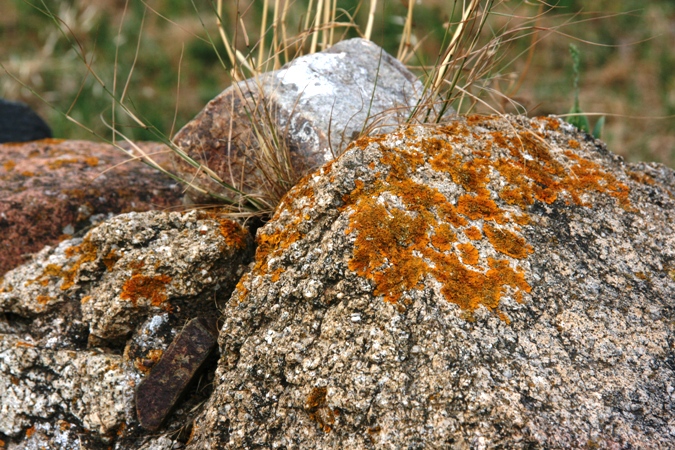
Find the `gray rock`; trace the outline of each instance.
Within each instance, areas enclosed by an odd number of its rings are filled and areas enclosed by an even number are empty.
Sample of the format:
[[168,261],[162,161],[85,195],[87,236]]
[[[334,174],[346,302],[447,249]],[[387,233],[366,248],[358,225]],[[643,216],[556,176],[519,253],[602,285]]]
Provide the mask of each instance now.
[[660,179],[638,166],[627,166],[600,143],[555,119],[473,117],[458,120],[444,127],[417,127],[355,142],[339,159],[326,165],[288,192],[272,221],[258,231],[255,268],[243,278],[224,311],[215,390],[197,421],[189,448],[353,448],[671,448],[675,446],[673,320],[675,293],[675,202],[672,196],[673,172],[662,167]]
[[[362,39],[352,39],[341,42],[322,52],[297,58],[279,70],[233,85],[214,99],[174,137],[174,142],[195,159],[208,167],[224,180],[248,194],[263,195],[272,188],[266,175],[273,172],[268,163],[260,159],[260,142],[255,130],[272,130],[289,151],[296,180],[342,153],[348,144],[366,128],[376,132],[392,131],[392,126],[404,123],[425,91],[421,82],[398,61],[372,42]],[[194,178],[194,169],[178,157],[173,159],[182,177],[221,195],[236,199],[233,194],[203,177]],[[210,200],[192,191],[188,191],[188,201],[198,203]]]
[[[138,436],[142,434],[135,412],[134,397],[136,389],[184,325],[195,316],[214,326],[223,300],[228,297],[252,256],[253,242],[248,232],[239,225],[214,213],[194,211],[185,213],[152,212],[124,214],[105,221],[80,239],[67,240],[55,247],[46,247],[29,263],[7,273],[0,281],[0,437],[7,436],[19,448],[100,448],[114,443],[136,449]],[[203,387],[191,393],[166,426],[174,430],[183,426],[192,409],[208,394]]]

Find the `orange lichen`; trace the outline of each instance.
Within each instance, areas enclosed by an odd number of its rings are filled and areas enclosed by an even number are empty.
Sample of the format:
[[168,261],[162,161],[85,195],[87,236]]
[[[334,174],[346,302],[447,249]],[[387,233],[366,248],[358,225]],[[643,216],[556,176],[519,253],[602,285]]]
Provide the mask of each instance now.
[[[456,253],[452,247],[458,231],[469,222],[483,221],[483,232],[494,250],[510,258],[525,259],[535,251],[519,233],[519,227],[531,223],[526,209],[536,201],[551,204],[562,195],[581,206],[581,192],[606,193],[618,199],[621,206],[628,206],[627,188],[601,169],[598,164],[580,157],[567,155],[568,161],[553,153],[543,135],[518,127],[508,134],[497,131],[471,136],[461,119],[446,128],[447,138],[423,138],[413,151],[388,148],[380,141],[381,164],[389,166],[385,180],[376,179],[369,187],[360,182],[352,192],[344,196],[345,206],[353,211],[346,233],[355,234],[354,253],[348,267],[358,274],[374,281],[374,293],[389,302],[398,302],[407,291],[419,288],[429,274],[441,282],[443,296],[470,312],[480,305],[496,310],[502,295],[510,288],[515,301],[522,302],[522,293],[531,291],[524,272],[507,260],[488,258],[482,262],[480,252],[470,243],[456,244]],[[454,203],[433,188],[413,181],[411,175],[426,164],[435,171],[446,172],[463,191]],[[472,141],[471,154],[455,150],[456,145],[467,146],[467,139],[484,140],[484,147],[476,147]],[[491,127],[493,118],[469,116],[465,123]],[[473,224],[462,232],[471,240],[483,239],[480,229]],[[384,193],[398,197],[404,205],[403,210],[381,200]],[[556,131],[560,124],[554,119],[545,119],[548,129]],[[497,199],[488,184],[499,176]],[[520,211],[506,210],[496,202],[519,207]],[[506,314],[499,315],[508,322]]]
[[145,298],[149,300],[153,306],[159,306],[167,300],[166,292],[166,288],[172,279],[167,275],[161,275],[153,277],[136,274],[124,283],[120,297],[125,300],[130,300],[135,307],[139,298]]
[[134,366],[140,371],[144,373],[148,373],[152,368],[161,358],[163,354],[163,350],[159,349],[151,349],[146,353],[145,358],[136,358],[134,361]]
[[[237,250],[245,248],[248,236],[248,231],[236,222],[225,218],[226,212],[224,213],[218,210],[213,211],[203,211],[199,212],[199,219],[211,219],[217,221],[218,223],[220,233],[225,239],[225,244],[230,248]],[[202,232],[203,235],[206,232]]]
[[654,179],[649,175],[648,174],[630,171],[627,171],[627,173],[632,180],[642,184],[645,184],[654,185],[655,183]]
[[67,165],[78,163],[82,163],[83,161],[77,158],[66,158],[62,159],[58,159],[47,162],[47,165],[50,169],[55,170],[64,166]]
[[102,258],[102,261],[106,267],[108,271],[112,270],[112,269],[117,261],[121,258],[121,254],[120,256],[115,249],[112,249],[107,255]]
[[57,277],[63,279],[60,289],[65,291],[74,286],[76,276],[82,264],[96,260],[97,254],[97,247],[86,238],[80,244],[66,249],[65,253],[67,257],[72,258],[77,255],[79,256],[68,269],[60,267],[55,264],[48,264],[40,275],[34,279],[28,281],[26,285],[37,282],[44,286],[48,285],[51,279]]
[[24,341],[17,341],[15,345],[17,347],[30,348],[34,348],[35,346],[34,344]]
[[99,159],[96,157],[86,157],[85,156],[84,161],[87,165],[91,167],[95,167],[98,166],[99,162]]
[[248,295],[249,291],[245,284],[248,280],[249,280],[250,276],[248,272],[241,277],[236,286],[235,290],[238,294],[238,300],[241,301]]
[[3,164],[4,169],[8,172],[10,172],[16,167],[16,163],[12,160],[9,160],[4,163]]
[[478,240],[482,239],[482,234],[480,230],[476,227],[472,226],[464,230],[464,233],[467,237],[468,238],[472,240]]
[[499,252],[518,259],[526,258],[529,254],[533,253],[533,248],[526,243],[525,239],[506,229],[500,229],[486,222],[484,226],[484,230],[485,234],[495,250]]
[[280,267],[276,269],[270,274],[271,276],[271,281],[273,282],[277,282],[280,278],[281,274],[285,272],[285,268],[284,267]]
[[577,140],[573,139],[570,139],[568,142],[568,146],[571,148],[577,149],[580,148],[580,144]]
[[437,250],[442,251],[448,251],[452,249],[452,244],[457,240],[457,236],[449,225],[445,223],[441,223],[437,228],[435,232],[431,237],[431,243]]
[[560,122],[556,119],[551,117],[538,117],[539,120],[545,122],[548,129],[552,131],[556,131],[558,130],[560,126]]
[[474,265],[478,264],[479,258],[479,253],[477,249],[470,243],[461,243],[463,244],[458,244],[457,248],[458,248],[462,261],[466,264],[470,265]]
[[219,227],[221,235],[223,236],[228,247],[238,250],[245,248],[247,243],[248,231],[236,222],[226,219],[221,219],[219,222]]
[[[358,192],[353,192],[344,199],[352,201],[353,214],[347,232],[356,234],[353,257],[349,263],[349,268],[362,276],[372,279],[375,284],[374,294],[383,296],[384,300],[393,303],[398,302],[406,291],[420,287],[424,277],[431,275],[442,283],[442,294],[450,301],[465,309],[473,310],[481,304],[495,310],[506,286],[530,291],[523,274],[496,262],[490,262],[490,269],[485,273],[467,268],[465,264],[476,265],[480,258],[478,250],[470,244],[459,244],[458,248],[463,254],[464,263],[455,254],[451,244],[456,240],[456,233],[452,228],[466,225],[466,218],[473,219],[493,220],[499,223],[507,220],[484,187],[488,182],[486,170],[479,169],[469,164],[445,164],[439,159],[434,159],[436,168],[454,170],[459,184],[476,193],[461,196],[457,208],[439,191],[411,180],[410,171],[424,163],[423,154],[419,154],[408,164],[399,151],[383,148],[382,164],[394,165],[393,175],[388,175],[385,181],[379,180],[368,188],[357,186]],[[376,199],[383,192],[394,194],[402,200],[407,211],[387,206]],[[453,158],[447,154],[448,147],[440,142],[428,141],[423,146],[428,156],[434,157],[434,150]],[[468,232],[479,238],[481,231]],[[398,153],[395,157],[387,154],[394,151]]]
[[[364,137],[352,144],[356,147],[376,149],[382,152],[378,162],[367,164],[371,171],[367,177],[355,180],[353,189],[342,197],[342,211],[348,211],[349,224],[344,232],[353,237],[354,249],[348,267],[359,275],[373,281],[375,294],[403,309],[412,290],[420,289],[427,277],[439,281],[441,292],[445,299],[460,306],[464,317],[471,318],[476,308],[483,306],[493,311],[506,322],[510,320],[499,308],[501,297],[508,295],[519,303],[531,289],[522,267],[517,265],[517,260],[526,258],[535,251],[520,234],[520,227],[530,224],[529,207],[536,202],[551,204],[560,200],[583,206],[582,196],[589,193],[607,194],[617,199],[621,207],[628,208],[628,188],[602,169],[599,164],[571,153],[561,153],[549,145],[545,132],[532,132],[514,120],[504,126],[504,119],[480,116],[468,116],[439,129],[442,137],[420,138],[410,129],[402,131],[402,136],[420,141],[403,149],[388,146],[386,137]],[[314,194],[310,178],[305,178],[283,200],[275,215],[276,228],[269,226],[259,234],[254,271],[278,281],[283,270],[277,261],[292,244],[305,236],[307,210],[287,216],[290,206],[312,208]],[[447,174],[459,190],[450,196],[416,179],[432,170]],[[543,121],[548,133],[559,129],[559,121],[552,119],[538,119]],[[457,242],[462,234],[473,241],[482,240],[484,232],[486,238],[479,248],[468,242]],[[246,283],[250,277],[243,277],[237,287],[241,299],[247,292]],[[490,257],[483,252],[487,245],[502,255],[501,259]],[[489,128],[487,132],[477,133],[466,124]]]
[[328,407],[326,402],[327,388],[323,387],[315,387],[308,396],[305,403],[305,408],[311,420],[316,421],[324,432],[330,432],[335,422],[335,416],[338,415],[336,410],[334,410]]
[[30,438],[35,432],[36,431],[35,426],[32,426],[26,430],[25,436],[26,438]]
[[506,219],[505,218],[502,211],[494,201],[490,198],[489,191],[482,191],[480,195],[469,195],[469,194],[460,196],[457,202],[457,211],[472,220],[482,219],[494,221],[498,223],[504,223]]
[[76,276],[82,264],[95,261],[97,257],[97,247],[86,237],[80,244],[66,249],[65,252],[68,257],[72,257],[79,254],[79,258],[73,264],[70,269],[63,271],[62,276],[64,280],[60,290],[65,290],[69,289],[74,285]]
[[51,300],[53,300],[53,298],[49,296],[43,295],[38,295],[36,298],[36,300],[39,304],[44,305],[45,305]]

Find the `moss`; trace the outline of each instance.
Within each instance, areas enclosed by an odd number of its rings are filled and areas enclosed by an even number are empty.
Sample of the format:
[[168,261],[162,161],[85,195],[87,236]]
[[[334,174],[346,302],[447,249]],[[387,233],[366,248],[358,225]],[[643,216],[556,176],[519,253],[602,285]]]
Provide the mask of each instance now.
[[120,297],[125,300],[130,300],[136,307],[138,299],[145,298],[149,300],[153,306],[159,306],[167,300],[166,288],[172,279],[166,275],[161,275],[153,277],[136,274],[124,283]]

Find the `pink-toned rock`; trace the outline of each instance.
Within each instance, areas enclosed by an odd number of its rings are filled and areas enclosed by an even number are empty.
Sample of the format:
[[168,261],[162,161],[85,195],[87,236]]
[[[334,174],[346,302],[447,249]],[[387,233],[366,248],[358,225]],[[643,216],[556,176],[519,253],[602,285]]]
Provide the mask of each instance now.
[[[26,261],[27,256],[72,235],[96,222],[100,214],[118,213],[169,208],[180,204],[181,189],[176,183],[158,171],[136,161],[124,163],[128,158],[124,153],[110,145],[84,141],[64,141],[47,139],[23,144],[0,144],[0,275]],[[157,143],[139,144],[148,153],[164,152],[167,148]],[[160,161],[166,161],[166,154],[159,154],[155,157]]]

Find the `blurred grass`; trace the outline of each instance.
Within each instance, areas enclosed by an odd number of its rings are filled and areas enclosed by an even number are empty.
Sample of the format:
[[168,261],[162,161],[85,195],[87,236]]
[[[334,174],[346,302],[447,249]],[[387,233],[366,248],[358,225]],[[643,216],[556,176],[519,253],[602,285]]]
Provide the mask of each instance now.
[[[528,66],[529,37],[517,41],[504,49],[502,64],[495,67],[494,79],[487,85],[511,96],[526,109],[517,110],[498,96],[487,100],[495,109],[532,115],[565,114],[573,104],[572,63],[567,46],[574,41],[581,51],[580,107],[584,111],[648,118],[675,114],[675,52],[671,49],[675,38],[675,4],[672,0],[624,1],[595,0],[591,6],[580,0],[560,0],[554,10],[539,21],[538,41]],[[112,87],[116,46],[120,45],[116,90],[121,93],[134,58],[137,40],[142,39],[128,94],[139,116],[170,134],[176,110],[176,131],[230,83],[227,69],[222,66],[208,35],[225,61],[225,53],[217,33],[213,6],[209,1],[159,0],[131,0],[123,21],[124,0],[94,2],[82,0],[45,0],[45,4],[64,21],[107,86]],[[110,123],[111,101],[50,18],[40,12],[41,4],[35,0],[3,0],[0,4],[0,61],[18,78],[56,107],[54,111],[4,73],[0,72],[0,97],[27,102],[47,119],[57,137],[89,139],[93,136],[58,113],[70,110],[73,117],[107,138],[112,134],[100,118]],[[603,137],[610,149],[632,160],[660,161],[675,168],[675,119],[642,119],[608,116]],[[437,58],[453,2],[429,0],[416,7],[413,35],[421,42],[412,66],[432,65]],[[372,39],[391,53],[397,53],[407,1],[380,1]],[[251,47],[257,41],[262,1],[240,1],[240,7]],[[490,26],[496,30],[505,22],[536,14],[536,7],[516,3],[509,17],[495,15]],[[226,1],[225,23],[236,23],[235,1]],[[140,128],[132,129],[130,137],[137,140],[151,139],[155,136]],[[338,6],[353,14],[360,3],[356,0],[339,1]],[[358,11],[357,23],[364,24],[368,6],[365,2]],[[241,33],[237,47],[246,52],[247,48]],[[292,16],[298,23],[304,19],[298,2],[298,14]],[[146,11],[146,4],[165,17]],[[130,123],[120,115],[115,121]],[[559,33],[546,31],[558,26]],[[345,37],[357,36],[353,29]],[[175,93],[180,80],[180,95]]]

